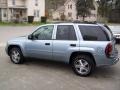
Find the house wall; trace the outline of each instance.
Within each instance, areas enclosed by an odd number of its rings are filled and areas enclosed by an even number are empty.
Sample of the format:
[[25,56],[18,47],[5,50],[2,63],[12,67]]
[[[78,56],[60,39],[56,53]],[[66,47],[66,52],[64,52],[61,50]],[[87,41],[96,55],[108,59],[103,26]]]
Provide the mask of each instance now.
[[[7,5],[9,9],[6,9],[6,10],[3,8],[1,8],[1,15],[2,13],[1,17],[2,21],[6,21],[8,19],[10,22],[12,15],[12,11],[11,13],[12,9],[15,10],[16,8],[16,11],[22,10],[22,11],[26,10],[27,11],[23,12],[24,16],[23,14],[24,18],[26,16],[34,16],[34,21],[40,21],[41,17],[41,16],[45,16],[45,0],[15,0],[15,4],[13,4],[13,0],[8,0],[8,1],[5,8],[7,8]],[[6,15],[8,11],[8,17],[6,16],[7,17],[3,17],[3,13],[7,12],[6,13]],[[38,1],[37,5],[38,3],[37,7],[35,4],[37,3],[34,1]],[[3,1],[1,0],[0,0],[0,2]],[[36,16],[35,14],[36,11]],[[1,3],[0,4],[1,6]]]
[[[65,15],[67,20],[77,20],[77,14],[76,8],[76,4],[75,0],[69,0],[68,2],[67,0],[64,6],[65,6]],[[97,2],[94,2],[95,8],[95,10],[91,10],[91,15],[85,18],[85,21],[97,21],[97,7],[98,7],[96,3]],[[72,13],[72,15],[70,18],[68,14],[68,13]],[[82,17],[79,17],[78,19],[82,21]],[[72,5],[72,9],[71,10],[70,5]],[[68,9],[68,7],[69,7],[69,8]]]
[[25,6],[26,4],[26,0],[15,0],[15,5],[13,5],[13,0],[8,0],[8,7],[21,6]]
[[60,19],[60,12],[59,11],[55,11],[54,13],[53,11],[52,17],[55,21],[55,19]]
[[7,4],[7,0],[0,0],[0,8],[6,8]]
[[[38,0],[38,6],[35,5],[35,0],[27,0],[26,7],[27,5],[27,16],[34,16],[34,21],[40,21],[41,16],[45,16],[45,0]],[[39,16],[38,18],[36,14],[35,16],[35,12],[37,14],[38,11],[39,12]]]
[[7,9],[3,8],[2,10],[1,8],[1,20],[3,21],[7,21]]
[[[65,4],[65,15],[67,20],[76,20],[76,14],[77,14],[76,10],[76,6],[74,1],[72,0],[70,1],[69,2]],[[68,14],[68,13],[72,13],[72,16],[70,18]],[[72,8],[69,6],[72,5]]]

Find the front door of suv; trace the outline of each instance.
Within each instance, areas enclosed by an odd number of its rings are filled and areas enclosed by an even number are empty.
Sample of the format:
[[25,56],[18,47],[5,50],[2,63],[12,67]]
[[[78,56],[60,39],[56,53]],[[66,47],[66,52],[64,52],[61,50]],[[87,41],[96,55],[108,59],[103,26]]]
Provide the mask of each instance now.
[[27,54],[27,56],[32,57],[44,59],[52,59],[52,37],[54,26],[55,25],[49,25],[47,26],[43,26],[39,28],[34,32],[33,31],[32,37],[33,35],[33,39],[32,40],[28,40],[26,43],[25,48],[25,50]]
[[79,46],[79,40],[77,40],[77,32],[75,31],[75,27],[72,25],[57,25],[56,29],[55,33],[56,32],[54,41],[53,42],[53,58],[54,60],[68,62],[67,60],[68,60],[70,52],[75,48]]

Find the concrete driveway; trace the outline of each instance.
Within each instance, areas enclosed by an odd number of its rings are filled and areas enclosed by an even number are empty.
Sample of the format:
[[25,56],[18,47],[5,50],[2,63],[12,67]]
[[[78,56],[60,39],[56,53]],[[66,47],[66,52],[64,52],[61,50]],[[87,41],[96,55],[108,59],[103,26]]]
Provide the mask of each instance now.
[[[97,68],[95,72],[89,77],[80,77],[74,74],[70,66],[63,63],[46,61],[31,59],[32,60],[28,60],[22,65],[16,65],[11,62],[9,58],[6,54],[4,48],[5,50],[5,42],[11,38],[21,36],[30,34],[36,27],[27,26],[25,27],[20,27],[16,26],[18,27],[0,27],[0,70],[0,90],[120,90],[120,62],[115,65],[111,67],[109,67]],[[119,50],[120,53],[120,45],[116,45]]]

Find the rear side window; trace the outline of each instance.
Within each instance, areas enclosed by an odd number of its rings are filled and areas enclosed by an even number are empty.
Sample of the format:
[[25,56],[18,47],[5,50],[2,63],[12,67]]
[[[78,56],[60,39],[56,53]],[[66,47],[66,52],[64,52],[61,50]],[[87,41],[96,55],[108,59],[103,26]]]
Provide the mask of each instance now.
[[109,36],[108,35],[101,27],[97,26],[85,26],[79,25],[79,28],[83,37],[84,40],[87,41],[109,41]]
[[77,40],[75,30],[73,26],[74,25],[58,25],[57,29],[56,40]]

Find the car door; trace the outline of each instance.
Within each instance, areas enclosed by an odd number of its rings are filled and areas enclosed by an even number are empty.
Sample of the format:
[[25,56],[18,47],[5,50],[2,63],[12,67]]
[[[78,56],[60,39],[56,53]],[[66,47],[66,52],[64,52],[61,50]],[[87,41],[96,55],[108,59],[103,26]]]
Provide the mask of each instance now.
[[79,41],[77,36],[77,32],[75,31],[75,27],[72,25],[57,25],[56,30],[56,34],[54,35],[56,35],[54,40],[53,43],[53,58],[54,60],[68,62],[69,55],[72,50],[74,50],[74,48],[79,47]]
[[46,25],[48,26],[43,26],[39,28],[34,32],[33,33],[32,35],[33,39],[32,40],[28,40],[25,46],[25,49],[27,50],[25,50],[27,54],[27,56],[32,57],[44,59],[52,59],[52,36],[54,28],[54,25]]

